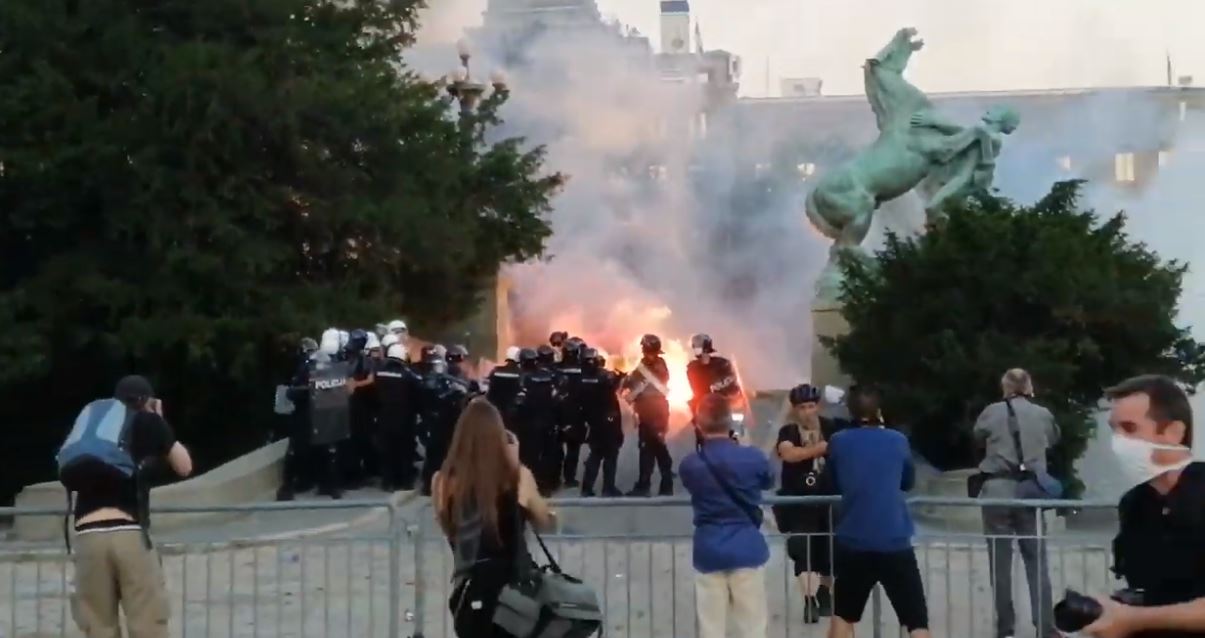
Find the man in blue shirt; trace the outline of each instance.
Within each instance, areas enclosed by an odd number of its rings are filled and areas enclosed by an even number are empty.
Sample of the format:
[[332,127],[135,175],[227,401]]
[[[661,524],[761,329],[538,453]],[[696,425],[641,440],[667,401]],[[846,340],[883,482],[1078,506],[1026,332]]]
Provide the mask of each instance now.
[[730,616],[743,638],[766,638],[767,614],[763,566],[769,561],[769,548],[760,530],[762,519],[762,492],[773,487],[773,474],[767,456],[758,449],[742,446],[731,439],[732,417],[728,399],[718,394],[708,394],[699,402],[695,418],[704,437],[700,451],[685,458],[679,467],[682,484],[690,494],[694,516],[693,562],[696,573],[696,604],[701,638],[724,638]]
[[883,427],[879,392],[873,388],[862,387],[850,397],[849,404],[852,417],[857,426],[838,433],[830,441],[827,469],[841,498],[841,516],[835,531],[835,590],[834,613],[828,638],[854,638],[853,627],[860,621],[867,601],[876,584],[881,583],[901,623],[910,633],[911,638],[929,638],[928,620],[922,580],[911,540],[914,530],[903,492],[913,487],[915,475],[910,446],[903,434]]

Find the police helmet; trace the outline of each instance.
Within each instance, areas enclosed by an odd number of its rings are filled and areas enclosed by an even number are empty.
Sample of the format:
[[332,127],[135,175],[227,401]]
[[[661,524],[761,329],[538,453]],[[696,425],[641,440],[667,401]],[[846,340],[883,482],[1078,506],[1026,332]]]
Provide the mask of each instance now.
[[400,338],[396,335],[391,333],[387,333],[380,339],[381,347],[387,349],[396,344],[400,344],[401,342]]
[[585,341],[579,337],[574,336],[565,341],[564,346],[565,351],[570,352],[579,352],[586,347]]
[[592,366],[597,366],[599,363],[600,355],[598,349],[587,347],[581,351],[581,356],[583,363]]
[[512,346],[507,349],[505,359],[510,362],[519,362],[519,358],[521,350],[518,346]]
[[382,343],[376,334],[371,332],[367,334],[365,349],[369,351],[382,349]]
[[403,344],[395,342],[386,348],[386,354],[387,358],[402,361],[406,360],[407,352],[406,348]]
[[351,352],[358,352],[362,351],[366,348],[368,341],[368,332],[362,329],[356,329],[350,332],[349,337],[345,345],[347,350]]
[[313,338],[305,337],[301,339],[299,346],[302,353],[306,355],[311,355],[319,350],[319,344]]
[[350,337],[350,332],[343,330],[338,330],[339,342],[339,349],[345,349],[349,345]]
[[555,356],[556,356],[554,348],[550,345],[540,345],[536,350],[537,356],[537,360],[542,363],[548,365],[555,363]]
[[710,354],[715,352],[712,339],[708,334],[700,333],[691,337],[691,347],[697,355],[699,354],[706,353]]
[[408,333],[408,327],[406,323],[400,319],[396,319],[389,322],[386,327],[388,333],[400,336],[404,335]]
[[338,353],[341,345],[341,332],[336,328],[329,328],[322,333],[319,350],[323,354],[332,357]]
[[[539,358],[539,354],[536,349],[528,348],[523,348],[519,350],[517,357],[517,361],[523,364],[534,364],[538,362]],[[544,347],[548,347],[551,351],[551,346],[541,346]]]
[[438,355],[438,358],[442,359],[446,359],[448,350],[444,345],[440,344],[434,344],[433,347]]
[[449,363],[457,363],[465,361],[468,358],[469,354],[466,348],[462,345],[454,345],[448,348],[447,347],[446,358]]
[[651,334],[647,334],[642,337],[640,344],[644,355],[657,355],[662,353],[662,344],[660,339],[658,336]]
[[821,398],[821,392],[819,388],[810,384],[805,383],[796,386],[790,390],[788,398],[792,406],[798,406],[807,403],[819,403]]
[[554,331],[549,338],[549,344],[554,348],[562,348],[569,337],[568,333],[563,331]]

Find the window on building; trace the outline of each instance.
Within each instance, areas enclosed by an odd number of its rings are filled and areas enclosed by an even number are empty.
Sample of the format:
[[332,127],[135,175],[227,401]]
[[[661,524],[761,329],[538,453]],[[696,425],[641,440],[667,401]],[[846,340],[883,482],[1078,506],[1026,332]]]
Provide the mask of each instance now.
[[1179,120],[1182,122],[1186,120],[1187,114],[1187,101],[1182,100],[1179,104]]
[[1130,183],[1136,181],[1135,170],[1135,157],[1133,153],[1120,153],[1115,156],[1115,178],[1117,182]]
[[1171,151],[1160,151],[1158,154],[1158,166],[1162,168],[1169,165],[1171,161],[1172,155]]
[[1061,156],[1056,159],[1056,163],[1063,171],[1068,172],[1072,170],[1072,161],[1070,156]]

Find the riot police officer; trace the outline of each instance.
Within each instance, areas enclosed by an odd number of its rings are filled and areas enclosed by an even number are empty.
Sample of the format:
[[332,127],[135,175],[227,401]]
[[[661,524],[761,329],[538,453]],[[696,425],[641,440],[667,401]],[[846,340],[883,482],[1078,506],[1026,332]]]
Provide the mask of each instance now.
[[562,467],[562,477],[564,486],[572,488],[581,486],[576,478],[580,455],[580,450],[586,438],[586,426],[584,420],[580,392],[580,383],[582,375],[582,354],[585,347],[584,341],[574,336],[565,342],[561,360],[556,369],[558,376],[558,417],[559,441],[554,447],[552,458],[559,460]]
[[648,334],[641,339],[642,358],[637,367],[624,381],[628,401],[632,403],[638,422],[639,472],[637,483],[628,495],[635,496],[649,496],[654,463],[658,467],[660,475],[659,495],[672,495],[673,487],[672,460],[666,442],[670,413],[668,399],[669,369],[662,355],[662,344],[659,336]]
[[[350,411],[351,417],[351,437],[343,451],[343,460],[347,481],[351,486],[358,487],[378,475],[377,461],[378,453],[374,444],[376,437],[377,400],[374,384],[374,375],[377,366],[380,345],[375,335],[361,329],[352,330],[344,354],[352,370]],[[375,347],[376,356],[369,349],[370,341]]]
[[386,359],[375,375],[375,387],[380,407],[378,424],[380,436],[382,486],[386,491],[414,489],[416,477],[416,419],[421,380],[406,362],[406,348],[400,343],[394,343],[386,350]]
[[289,440],[284,461],[284,472],[282,484],[277,493],[277,500],[290,501],[295,498],[295,493],[307,491],[312,482],[307,461],[309,455],[308,390],[309,370],[318,353],[318,343],[311,338],[307,337],[301,340],[298,361],[285,387],[285,397],[292,406],[292,412],[281,412],[285,415],[285,434]]
[[549,344],[540,345],[536,350],[537,359],[540,366],[550,369],[554,368],[557,362],[557,356],[558,350]]
[[[709,393],[717,393],[735,402],[742,394],[734,367],[728,359],[717,356],[711,337],[705,334],[697,334],[691,337],[691,346],[695,359],[687,365],[687,376],[693,395],[689,403],[693,420],[699,401]],[[701,445],[702,437],[696,424],[696,446]]]
[[[339,335],[337,330],[331,329],[324,333],[318,352],[306,367],[290,397],[296,406],[307,427],[306,435],[318,480],[320,493],[338,499],[342,497],[340,473],[337,463],[337,446],[350,438],[350,398],[347,388],[349,383],[350,371],[346,362],[336,360],[339,350]],[[286,492],[280,496],[291,496]]]
[[486,397],[501,413],[506,428],[512,432],[518,434],[515,418],[516,399],[522,388],[521,378],[522,374],[519,363],[520,351],[519,347],[512,347],[507,350],[506,360],[503,364],[494,368],[488,376]]
[[608,497],[622,496],[615,483],[618,455],[623,443],[622,423],[618,395],[621,379],[619,375],[604,368],[605,361],[594,348],[586,348],[582,354],[582,371],[579,394],[587,433],[586,440],[590,448],[585,465],[581,493],[583,497],[595,496],[594,488],[601,463],[603,475],[602,495]]
[[422,355],[423,373],[419,405],[421,425],[425,435],[425,456],[423,468],[423,493],[429,496],[432,477],[441,467],[448,451],[460,413],[472,392],[470,382],[464,378],[450,374],[447,363],[438,346],[423,347]]
[[552,369],[541,364],[537,351],[525,347],[519,354],[521,372],[520,391],[515,400],[515,412],[516,434],[519,439],[520,461],[533,472],[542,491],[549,494],[554,487],[560,471],[559,465],[554,465],[545,458],[557,441],[556,414],[556,378]]

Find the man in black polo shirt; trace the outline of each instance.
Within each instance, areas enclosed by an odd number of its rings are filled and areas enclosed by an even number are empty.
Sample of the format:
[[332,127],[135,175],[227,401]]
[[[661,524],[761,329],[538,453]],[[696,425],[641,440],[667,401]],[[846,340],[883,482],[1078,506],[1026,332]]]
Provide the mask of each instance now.
[[1131,590],[1142,590],[1143,606],[1128,606],[1102,596],[1103,615],[1081,633],[1098,638],[1176,638],[1205,637],[1205,463],[1192,461],[1192,412],[1185,392],[1170,378],[1152,375],[1131,378],[1106,392],[1113,404],[1109,422],[1113,430],[1113,448],[1128,483],[1135,486],[1122,497],[1119,507],[1120,531],[1114,542],[1115,573],[1124,579]]

